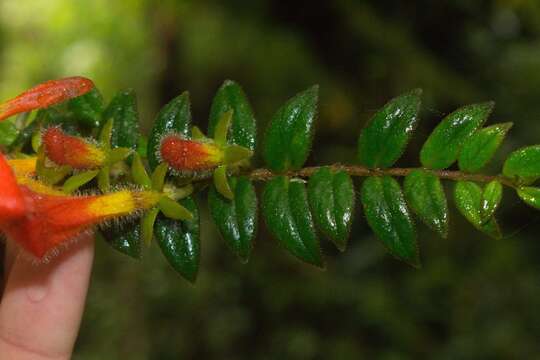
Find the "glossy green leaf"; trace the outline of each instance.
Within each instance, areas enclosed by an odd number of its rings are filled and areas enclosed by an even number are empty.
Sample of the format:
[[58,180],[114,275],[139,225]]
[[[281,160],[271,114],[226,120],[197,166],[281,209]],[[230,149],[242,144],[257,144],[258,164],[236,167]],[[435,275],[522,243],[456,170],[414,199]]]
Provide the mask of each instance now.
[[157,207],[151,209],[142,216],[140,225],[141,229],[141,242],[145,244],[146,246],[150,246],[153,237],[155,222],[160,211]]
[[456,205],[461,214],[472,224],[478,229],[492,237],[496,238],[500,238],[501,236],[500,230],[496,221],[493,216],[485,221],[482,217],[482,198],[483,190],[478,184],[468,181],[458,181],[455,186],[454,197]]
[[230,186],[227,174],[227,165],[222,165],[215,170],[213,174],[213,181],[215,189],[224,197],[230,200],[234,199],[234,194]]
[[198,207],[193,198],[189,197],[178,202],[190,211],[194,217],[192,221],[175,220],[167,218],[161,215],[157,219],[154,228],[154,234],[162,252],[170,264],[179,274],[192,283],[196,280],[198,272],[200,260],[200,237],[199,212]]
[[222,115],[231,109],[233,113],[231,124],[229,131],[229,142],[233,144],[240,145],[253,151],[255,150],[257,134],[256,121],[254,117],[253,112],[245,94],[238,84],[230,80],[226,80],[216,93],[210,111],[209,126],[208,130],[209,136],[214,137],[215,133],[216,127]]
[[482,129],[473,134],[465,143],[460,153],[458,161],[459,168],[463,171],[473,173],[477,172],[483,168],[492,158],[507,134],[513,124],[509,122],[492,125]]
[[334,243],[339,250],[344,251],[346,247],[350,232],[353,217],[355,200],[355,193],[351,177],[344,171],[334,171],[327,167],[323,167],[314,173],[310,178],[308,184],[308,197],[313,216],[314,221],[318,229]]
[[503,175],[512,179],[520,182],[523,184],[530,184],[540,178],[540,145],[533,145],[535,146],[530,146],[519,149],[510,154],[503,166]]
[[8,146],[12,144],[17,138],[19,134],[19,132],[15,124],[12,120],[6,120],[2,122],[0,122],[0,145],[4,146]]
[[102,113],[104,109],[103,97],[96,87],[89,92],[81,96],[68,100],[67,107],[72,114],[72,117],[78,122],[90,127],[96,128],[100,126],[102,121]]
[[428,171],[422,170],[414,170],[405,177],[404,184],[404,195],[410,207],[427,226],[438,233],[441,237],[446,238],[448,234],[448,209],[446,197],[440,179]]
[[481,207],[481,218],[483,222],[489,220],[495,213],[501,202],[503,193],[503,187],[501,183],[497,180],[493,180],[486,185],[484,189],[482,194]]
[[537,209],[540,209],[540,188],[534,187],[522,187],[517,190],[517,192],[518,196],[527,204]]
[[152,170],[156,168],[159,164],[159,160],[158,156],[160,143],[163,136],[172,133],[177,133],[182,135],[187,138],[191,138],[191,115],[189,95],[187,91],[178,96],[162,108],[157,117],[148,140],[147,157]]
[[133,90],[121,91],[112,99],[110,104],[104,112],[103,117],[106,119],[112,119],[113,123],[111,139],[111,144],[113,148],[121,147],[136,150],[140,136],[139,125],[139,116],[137,108],[137,101],[135,93]]
[[217,191],[215,187],[211,187],[208,196],[208,201],[211,215],[220,233],[225,240],[229,247],[243,263],[247,263],[251,254],[257,228],[258,217],[257,204],[257,197],[253,183],[248,179],[244,177],[231,177],[229,180],[234,196],[234,200],[230,200],[224,197]]
[[306,189],[304,183],[295,179],[291,180],[284,176],[277,176],[268,182],[264,188],[262,206],[264,218],[270,231],[285,249],[298,258],[310,264],[320,267],[324,266],[323,259],[308,203]]
[[420,267],[420,260],[414,224],[408,209],[402,192],[399,184],[394,178],[387,176],[382,177],[370,177],[364,180],[361,190],[361,200],[368,223],[378,237],[393,256],[410,264],[415,267]]
[[365,128],[361,132],[358,143],[358,159],[362,165],[372,168],[385,168],[394,164],[402,154],[406,147],[418,122],[418,113],[421,102],[421,89],[415,89],[415,90],[393,99],[389,102],[373,116]]
[[193,220],[194,217],[192,213],[183,206],[176,201],[166,196],[162,196],[158,202],[158,206],[162,213],[167,217],[171,219],[178,220]]
[[65,181],[62,188],[63,192],[68,193],[68,194],[78,189],[82,186],[93,180],[98,174],[100,170],[92,170],[88,171],[82,172],[72,176]]
[[276,112],[269,124],[265,135],[264,152],[264,156],[266,163],[270,169],[276,172],[281,172],[292,169],[298,169],[303,166],[308,156],[312,145],[313,127],[316,114],[318,97],[318,86],[313,86],[307,90],[298,94],[290,100]]
[[422,166],[433,169],[445,169],[455,162],[464,144],[484,123],[493,109],[494,102],[487,102],[485,103],[475,104],[462,107],[445,117],[433,131],[421,149],[420,158]]
[[116,250],[135,259],[140,259],[142,256],[141,233],[141,229],[137,222],[138,221],[130,221],[121,225],[114,225],[101,232],[101,234],[107,243]]

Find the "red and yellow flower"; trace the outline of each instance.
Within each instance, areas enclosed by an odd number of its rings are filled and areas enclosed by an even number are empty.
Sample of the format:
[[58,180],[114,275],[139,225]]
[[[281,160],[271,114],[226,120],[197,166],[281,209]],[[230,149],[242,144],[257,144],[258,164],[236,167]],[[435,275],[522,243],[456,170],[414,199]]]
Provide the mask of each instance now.
[[210,142],[206,142],[194,140],[188,140],[177,134],[172,134],[164,137],[161,142],[159,152],[160,157],[162,161],[168,164],[170,168],[179,172],[187,174],[196,174],[199,172],[203,172],[214,169],[224,162],[224,153],[221,148]]
[[105,221],[130,215],[156,206],[161,195],[153,191],[137,191],[125,190],[103,195],[75,196],[67,195],[28,176],[33,171],[28,167],[32,160],[16,160],[6,161],[4,157],[0,154],[0,181],[2,185],[0,189],[0,231],[4,233],[9,240],[13,241],[35,257],[41,259],[52,253],[60,246],[67,243],[81,233]]
[[42,135],[42,142],[44,151],[48,159],[60,166],[67,165],[74,169],[95,169],[103,166],[107,158],[107,154],[101,147],[90,141],[82,138],[65,134],[59,127],[52,127],[45,130]]

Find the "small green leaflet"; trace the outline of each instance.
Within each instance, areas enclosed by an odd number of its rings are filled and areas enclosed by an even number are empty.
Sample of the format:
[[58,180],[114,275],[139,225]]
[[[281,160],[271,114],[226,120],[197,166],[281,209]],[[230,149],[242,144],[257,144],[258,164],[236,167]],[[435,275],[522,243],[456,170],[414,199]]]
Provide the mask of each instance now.
[[363,181],[361,192],[361,200],[368,223],[376,235],[383,243],[390,253],[397,258],[406,262],[415,267],[420,267],[420,260],[414,224],[399,184],[396,180],[388,176],[381,177],[370,177]]
[[513,124],[509,122],[497,124],[481,129],[471,136],[465,143],[459,155],[458,163],[460,170],[467,172],[474,173],[480,171],[492,158],[501,144]]
[[212,103],[210,114],[208,132],[209,136],[213,138],[215,129],[222,115],[228,111],[233,110],[231,126],[229,130],[229,137],[232,144],[240,145],[253,151],[256,145],[257,132],[256,121],[254,117],[253,112],[245,94],[241,87],[235,82],[230,80],[226,80],[217,92]]
[[277,176],[269,181],[266,185],[263,192],[262,205],[263,214],[267,225],[270,231],[289,252],[301,260],[313,265],[320,267],[324,267],[324,263],[309,206],[305,186],[301,180],[295,179],[290,179],[284,176]]
[[318,86],[313,86],[307,90],[298,94],[290,100],[277,111],[270,122],[266,131],[263,153],[266,163],[271,170],[278,173],[288,170],[293,170],[301,168],[304,164],[307,158],[312,145],[313,127],[316,114],[318,97]]
[[420,107],[421,101],[420,97],[422,92],[419,88],[410,92],[393,99],[374,115],[365,128],[361,132],[358,143],[358,158],[361,164],[370,168],[386,168],[391,166],[399,159],[406,147],[418,122],[418,112]]
[[458,181],[455,186],[454,197],[456,205],[461,214],[473,225],[479,230],[494,238],[500,238],[501,236],[500,229],[494,217],[493,216],[486,220],[482,219],[482,202],[483,190],[478,184],[468,181]]
[[193,283],[197,278],[200,260],[200,230],[198,206],[190,196],[178,202],[179,204],[189,210],[193,216],[193,220],[175,220],[159,215],[155,222],[154,233],[156,239],[165,257],[171,266],[182,276],[187,280]]
[[517,192],[518,196],[527,204],[537,209],[540,209],[540,188],[534,187],[522,187],[517,190]]
[[404,192],[407,202],[411,208],[426,225],[438,233],[441,237],[446,238],[448,234],[448,209],[446,197],[440,179],[428,171],[424,170],[414,170],[405,177],[404,184]]
[[503,175],[511,179],[513,179],[526,185],[532,183],[540,178],[540,145],[534,145],[519,149],[510,154],[510,155],[506,160],[503,167]]
[[136,96],[133,90],[126,90],[128,91],[119,92],[111,101],[111,102],[103,114],[104,119],[113,119],[113,124],[111,138],[111,144],[113,148],[121,147],[128,148],[135,150],[138,144],[140,136],[139,127],[139,117],[137,107],[137,101]]
[[340,251],[344,251],[346,247],[353,218],[355,198],[355,194],[352,179],[345,171],[334,171],[327,167],[323,167],[310,177],[308,184],[308,196],[309,202],[315,223],[318,229],[333,242]]
[[229,200],[224,197],[212,186],[209,192],[208,197],[209,206],[211,215],[220,233],[225,240],[229,247],[243,263],[248,263],[251,254],[256,234],[258,218],[257,199],[253,183],[248,179],[244,177],[231,177],[229,181],[234,194],[234,200]]
[[465,106],[455,111],[444,118],[431,134],[421,149],[420,158],[422,166],[433,169],[444,169],[450,166],[456,161],[464,143],[474,134],[476,130],[482,126],[491,112],[494,106],[493,102],[482,103]]

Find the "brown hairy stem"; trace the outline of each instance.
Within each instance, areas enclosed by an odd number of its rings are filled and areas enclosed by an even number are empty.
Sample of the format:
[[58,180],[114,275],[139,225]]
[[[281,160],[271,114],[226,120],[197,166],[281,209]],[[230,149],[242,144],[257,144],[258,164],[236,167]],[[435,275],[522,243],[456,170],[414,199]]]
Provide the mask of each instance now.
[[[323,167],[328,167],[334,170],[341,170],[346,172],[350,175],[354,177],[381,176],[388,176],[403,177],[414,171],[422,168],[400,168],[372,169],[361,166],[352,165],[331,164],[333,165],[308,167],[295,171],[290,171],[283,173],[275,173],[267,169],[256,169],[244,174],[254,181],[266,181],[276,176],[283,175],[291,177],[308,178],[314,174],[317,170]],[[445,179],[457,181],[470,181],[487,183],[496,180],[509,187],[515,187],[516,185],[512,180],[501,175],[491,175],[466,173],[458,171],[442,170],[436,170],[424,169],[441,179]]]

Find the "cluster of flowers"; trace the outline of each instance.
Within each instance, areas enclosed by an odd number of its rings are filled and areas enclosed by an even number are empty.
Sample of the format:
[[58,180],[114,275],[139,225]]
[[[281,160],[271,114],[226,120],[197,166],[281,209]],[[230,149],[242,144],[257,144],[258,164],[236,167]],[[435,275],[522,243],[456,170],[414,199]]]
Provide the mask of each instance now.
[[[41,131],[39,151],[34,156],[21,154],[8,158],[0,152],[0,230],[9,240],[13,241],[36,259],[44,260],[81,234],[90,230],[96,225],[115,219],[140,213],[166,203],[162,187],[141,186],[137,189],[126,189],[89,195],[73,195],[69,188],[56,186],[54,181],[47,181],[38,175],[41,170],[51,169],[63,178],[69,174],[92,173],[94,177],[100,168],[122,160],[131,155],[131,151],[115,151],[95,141],[67,134],[59,127],[49,127]],[[85,94],[95,88],[92,81],[82,77],[72,77],[43,83],[0,105],[0,121],[16,114],[49,107]],[[168,169],[186,173],[214,169],[222,163],[225,154],[219,147],[203,141],[188,140],[171,133],[163,139],[160,148],[160,158],[166,164],[163,179]],[[182,213],[182,209],[175,208],[177,214]]]

